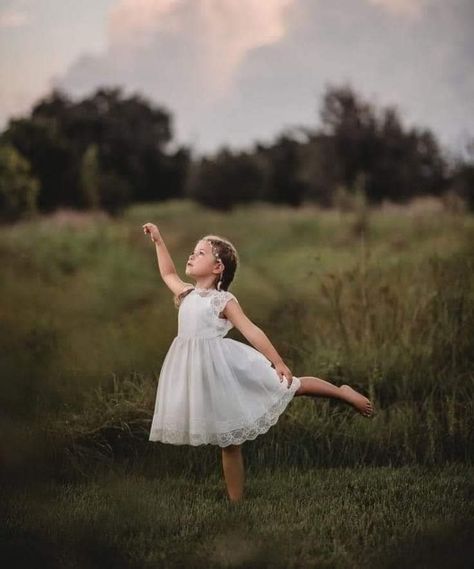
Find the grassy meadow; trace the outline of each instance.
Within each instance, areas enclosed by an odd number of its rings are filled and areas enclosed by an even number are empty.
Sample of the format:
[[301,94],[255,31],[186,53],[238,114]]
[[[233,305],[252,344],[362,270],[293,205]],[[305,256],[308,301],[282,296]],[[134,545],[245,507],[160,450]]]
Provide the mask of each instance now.
[[[2,550],[12,566],[33,568],[280,567],[351,568],[366,567],[471,567],[474,559],[470,538],[474,528],[473,479],[474,435],[474,216],[425,200],[403,207],[330,211],[308,205],[300,209],[259,204],[238,207],[229,214],[209,211],[187,200],[135,205],[120,219],[63,212],[0,228],[1,294],[0,310],[1,392],[0,439]],[[227,503],[218,447],[173,446],[147,441],[161,363],[177,330],[177,313],[171,293],[160,279],[154,246],[141,229],[144,222],[157,223],[183,279],[186,257],[200,237],[210,232],[226,236],[238,247],[241,264],[230,288],[249,317],[265,331],[295,376],[312,375],[340,384],[349,383],[373,398],[377,414],[368,421],[340,402],[306,397],[295,398],[275,426],[243,447],[247,475],[245,500],[239,505]],[[235,328],[227,336],[247,342]]]

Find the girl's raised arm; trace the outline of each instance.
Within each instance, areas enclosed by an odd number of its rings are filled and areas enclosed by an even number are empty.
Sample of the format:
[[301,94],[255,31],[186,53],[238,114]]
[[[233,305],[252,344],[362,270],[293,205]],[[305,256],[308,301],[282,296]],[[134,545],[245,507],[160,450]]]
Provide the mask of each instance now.
[[170,288],[174,295],[178,296],[184,289],[192,285],[183,281],[178,275],[173,261],[160,232],[156,225],[151,223],[144,223],[143,228],[145,234],[149,233],[152,240],[155,244],[158,265],[161,276],[166,285]]

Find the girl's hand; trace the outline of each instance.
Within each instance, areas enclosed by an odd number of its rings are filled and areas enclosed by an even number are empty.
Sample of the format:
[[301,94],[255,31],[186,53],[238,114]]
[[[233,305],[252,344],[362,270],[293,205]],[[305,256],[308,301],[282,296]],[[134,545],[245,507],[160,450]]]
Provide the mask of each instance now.
[[161,237],[160,233],[156,225],[152,223],[146,223],[143,225],[143,229],[145,234],[149,233],[152,241],[155,242],[160,241]]
[[278,374],[280,378],[280,384],[282,381],[285,377],[288,381],[288,387],[290,387],[292,383],[293,379],[293,375],[290,369],[282,362],[281,362],[276,365],[275,364],[275,369]]

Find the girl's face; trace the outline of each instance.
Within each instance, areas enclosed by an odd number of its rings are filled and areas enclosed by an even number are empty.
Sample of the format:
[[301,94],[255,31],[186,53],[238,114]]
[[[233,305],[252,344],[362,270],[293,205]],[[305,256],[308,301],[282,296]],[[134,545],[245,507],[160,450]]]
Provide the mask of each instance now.
[[218,273],[218,271],[212,271],[220,266],[219,265],[212,251],[211,243],[205,240],[201,240],[197,244],[193,252],[189,256],[186,266],[186,274],[195,277],[203,277]]

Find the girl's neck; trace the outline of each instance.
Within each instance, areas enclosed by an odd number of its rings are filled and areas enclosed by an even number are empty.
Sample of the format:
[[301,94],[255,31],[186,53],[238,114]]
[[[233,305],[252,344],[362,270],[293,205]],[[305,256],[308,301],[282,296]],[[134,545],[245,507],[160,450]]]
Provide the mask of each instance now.
[[197,282],[194,286],[194,288],[201,291],[206,290],[218,290],[213,286],[200,286]]

